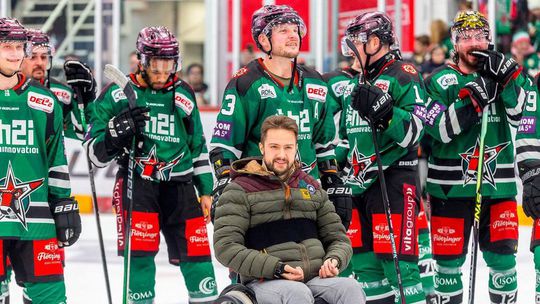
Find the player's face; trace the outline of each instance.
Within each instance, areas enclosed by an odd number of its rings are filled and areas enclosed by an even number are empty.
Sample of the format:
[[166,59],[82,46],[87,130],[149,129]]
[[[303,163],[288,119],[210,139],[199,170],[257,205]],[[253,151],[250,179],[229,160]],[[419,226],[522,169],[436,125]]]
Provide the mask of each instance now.
[[147,69],[146,67],[146,72],[148,76],[149,81],[148,85],[154,90],[158,90],[163,88],[167,82],[171,74],[175,73],[175,67],[176,67],[174,59],[164,59],[154,58],[150,60]]
[[259,144],[259,147],[263,156],[263,160],[268,170],[274,172],[276,176],[281,176],[289,172],[294,165],[295,157],[297,150],[297,139],[293,131],[282,129],[269,129],[267,132],[266,137],[264,142]]
[[24,57],[24,42],[7,42],[3,41],[5,42],[0,42],[0,67],[5,74],[13,74],[19,70]]
[[32,57],[28,58],[24,60],[21,68],[22,72],[25,76],[30,77],[34,79],[39,80],[43,79],[46,75],[46,71],[47,71],[50,60],[47,48],[43,47],[33,47]]
[[488,38],[484,32],[480,29],[476,29],[474,30],[467,30],[462,32],[458,34],[456,39],[455,48],[459,57],[460,62],[466,65],[471,68],[475,68],[478,63],[478,58],[472,54],[473,51],[484,50],[488,49],[489,42]]
[[[355,59],[354,65],[358,66],[362,66],[366,68],[367,55],[366,52],[370,54],[375,54],[380,47],[380,41],[377,36],[371,35],[367,40],[367,42],[363,42],[358,38],[352,40],[358,51],[360,58],[357,58],[353,51],[352,53]],[[370,60],[370,64],[374,61]]]
[[278,24],[272,28],[272,34],[271,38],[272,44],[272,55],[277,56],[288,58],[294,58],[298,56],[300,49],[300,37],[298,31],[298,25],[291,23],[285,23],[283,24]]

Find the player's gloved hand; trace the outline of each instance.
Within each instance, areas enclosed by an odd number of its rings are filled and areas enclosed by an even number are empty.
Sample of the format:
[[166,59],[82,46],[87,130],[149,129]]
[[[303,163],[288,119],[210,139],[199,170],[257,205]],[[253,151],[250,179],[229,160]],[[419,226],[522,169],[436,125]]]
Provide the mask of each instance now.
[[111,144],[117,149],[121,149],[129,145],[134,135],[138,135],[142,133],[146,123],[149,119],[148,113],[151,109],[148,107],[138,107],[138,106],[131,109],[125,109],[116,116],[110,119],[108,123],[108,127],[106,130],[106,142]]
[[514,59],[506,57],[502,53],[492,50],[484,50],[480,51],[473,51],[472,54],[478,58],[478,66],[482,75],[490,77],[500,84],[504,86],[513,78],[515,74],[520,72],[520,68],[518,63]]
[[361,117],[371,122],[376,129],[385,130],[388,126],[393,114],[393,100],[391,96],[383,91],[378,87],[365,84],[358,84],[353,90],[351,94],[351,107],[358,112]]
[[[540,219],[540,167],[536,166],[540,164],[540,163],[536,162],[534,167],[526,172],[521,176],[523,181],[523,209],[525,214],[530,217],[534,219]],[[519,169],[522,171],[522,168]]]
[[67,83],[72,87],[75,93],[80,92],[83,101],[85,105],[89,103],[94,101],[96,97],[96,83],[90,68],[85,64],[79,61],[71,60],[67,60],[64,65],[64,69]]
[[334,205],[336,212],[339,216],[346,230],[347,230],[350,224],[352,217],[352,192],[350,187],[343,183],[342,179],[338,175],[334,173],[326,173],[321,178],[321,184],[323,189],[325,189],[328,195],[329,199]]
[[60,247],[66,247],[75,243],[78,239],[81,232],[81,222],[78,204],[76,200],[72,198],[59,198],[61,199],[56,199],[50,202],[51,210],[55,223],[58,242]]
[[468,83],[459,91],[458,95],[460,99],[464,99],[465,97],[469,97],[476,111],[480,113],[484,107],[495,101],[499,90],[499,84],[490,78],[481,76]]
[[212,197],[212,203],[210,215],[211,215],[211,219],[212,223],[214,222],[215,214],[215,209],[220,196],[223,192],[224,188],[229,184],[231,180],[229,176],[227,175],[219,178],[216,183],[213,190],[211,195]]

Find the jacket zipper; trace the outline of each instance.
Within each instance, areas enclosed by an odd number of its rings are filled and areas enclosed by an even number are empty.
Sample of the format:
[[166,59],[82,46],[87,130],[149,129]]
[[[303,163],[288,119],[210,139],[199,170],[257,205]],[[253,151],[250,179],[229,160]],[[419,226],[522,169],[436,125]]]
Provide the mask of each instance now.
[[290,219],[292,218],[291,211],[291,191],[290,187],[286,184],[282,182],[283,187],[285,194],[284,214],[284,219]]

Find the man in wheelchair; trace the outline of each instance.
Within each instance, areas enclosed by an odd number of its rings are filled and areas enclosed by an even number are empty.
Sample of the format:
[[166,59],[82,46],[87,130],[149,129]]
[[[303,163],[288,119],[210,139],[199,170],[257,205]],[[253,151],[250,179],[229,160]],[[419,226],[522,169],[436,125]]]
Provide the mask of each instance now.
[[[259,147],[263,157],[240,159],[231,165],[231,182],[220,197],[215,210],[214,246],[216,257],[221,263],[239,274],[243,284],[255,294],[257,303],[315,303],[316,297],[330,304],[365,304],[365,296],[361,287],[354,279],[337,277],[341,269],[345,269],[352,255],[352,249],[344,227],[327,195],[316,180],[301,170],[300,164],[296,161],[298,129],[296,122],[290,118],[278,115],[269,117],[262,123]],[[247,299],[254,295],[246,291]]]

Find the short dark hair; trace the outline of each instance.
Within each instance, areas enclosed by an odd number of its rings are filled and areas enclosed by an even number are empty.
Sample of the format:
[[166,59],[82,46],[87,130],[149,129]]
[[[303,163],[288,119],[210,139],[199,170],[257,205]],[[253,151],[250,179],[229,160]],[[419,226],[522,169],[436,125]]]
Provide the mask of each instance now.
[[425,35],[422,35],[415,37],[415,40],[421,43],[422,45],[427,46],[431,43],[430,38],[429,36]]
[[198,63],[194,63],[190,64],[187,68],[186,74],[187,73],[189,75],[192,69],[197,67],[201,70],[201,74],[205,75],[204,74],[204,68],[202,64]]
[[298,126],[294,120],[286,116],[280,115],[274,115],[266,118],[263,122],[261,128],[261,143],[264,143],[268,130],[273,129],[282,129],[290,131],[294,133],[296,139],[298,136]]

